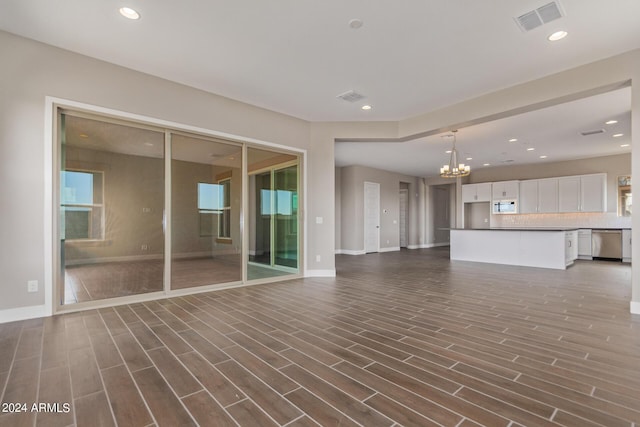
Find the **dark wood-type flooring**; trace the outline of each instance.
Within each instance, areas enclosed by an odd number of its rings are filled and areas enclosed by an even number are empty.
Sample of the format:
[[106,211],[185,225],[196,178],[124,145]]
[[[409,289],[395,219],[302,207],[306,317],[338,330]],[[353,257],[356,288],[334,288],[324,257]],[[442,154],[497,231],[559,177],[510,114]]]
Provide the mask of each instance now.
[[[148,426],[152,425],[333,426],[479,426],[631,426],[640,425],[640,317],[629,313],[631,266],[605,262],[581,262],[563,271],[449,261],[446,249],[430,249],[337,258],[338,277],[303,279],[220,291],[0,325],[0,386],[3,410],[11,403],[27,403],[28,412],[0,414],[0,426]],[[33,402],[61,404],[61,412],[29,412]],[[63,403],[71,404],[66,414]]]

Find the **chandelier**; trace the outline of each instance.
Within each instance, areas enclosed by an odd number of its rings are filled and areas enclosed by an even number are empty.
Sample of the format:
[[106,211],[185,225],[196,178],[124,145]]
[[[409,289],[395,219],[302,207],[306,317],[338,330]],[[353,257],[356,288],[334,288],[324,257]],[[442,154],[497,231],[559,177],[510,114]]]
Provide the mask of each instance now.
[[450,154],[450,158],[449,163],[444,165],[440,169],[440,176],[446,178],[454,178],[466,176],[470,175],[470,166],[462,163],[458,163],[458,153],[456,149],[456,136],[457,130],[453,130],[453,146]]

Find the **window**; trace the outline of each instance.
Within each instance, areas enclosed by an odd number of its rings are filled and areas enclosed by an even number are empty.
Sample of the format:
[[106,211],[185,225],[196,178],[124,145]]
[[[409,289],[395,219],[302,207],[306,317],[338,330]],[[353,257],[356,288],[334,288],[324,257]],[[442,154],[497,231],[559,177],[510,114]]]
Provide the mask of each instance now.
[[95,171],[65,170],[61,172],[61,212],[63,228],[61,232],[62,238],[66,240],[104,240],[104,216],[103,193],[103,173]]
[[[216,184],[208,183],[198,183],[198,208],[200,215],[200,236],[216,236],[221,239],[231,239],[231,216],[230,193],[231,179],[223,179]],[[212,229],[217,225],[217,233]]]

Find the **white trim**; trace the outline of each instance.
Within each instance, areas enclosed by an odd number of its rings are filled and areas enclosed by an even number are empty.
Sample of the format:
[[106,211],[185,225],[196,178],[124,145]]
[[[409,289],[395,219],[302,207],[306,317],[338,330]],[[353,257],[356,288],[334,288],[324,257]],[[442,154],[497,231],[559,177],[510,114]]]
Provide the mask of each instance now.
[[[54,120],[56,120],[56,115],[54,111],[54,103],[46,96],[45,101],[44,144],[44,211],[44,278],[43,282],[44,292],[44,307],[42,316],[52,316],[54,309],[54,273],[53,260],[54,256],[53,227],[54,214],[53,201],[53,168],[54,164],[53,153],[55,136],[54,135]],[[0,322],[3,321],[5,311],[0,311]],[[25,309],[11,309],[16,310],[22,311]]]
[[327,269],[325,270],[307,270],[305,273],[304,277],[336,277],[336,270]]
[[365,250],[352,250],[342,249],[341,252],[341,254],[350,255],[362,255],[366,254]]
[[341,249],[335,249],[334,252],[334,254],[339,255],[337,254],[342,254],[343,252],[343,250]]
[[631,301],[630,304],[630,313],[635,314],[640,314],[640,302],[635,301]]
[[411,249],[411,250],[415,249],[419,249],[424,247],[424,245],[409,245],[408,244],[407,249]]
[[385,252],[389,252],[400,251],[401,250],[399,246],[397,247],[392,247],[380,248],[379,251],[381,253]]
[[52,306],[48,305],[40,305],[36,306],[21,307],[1,310],[0,311],[0,324],[4,323],[24,320],[43,317],[51,316],[50,310]]

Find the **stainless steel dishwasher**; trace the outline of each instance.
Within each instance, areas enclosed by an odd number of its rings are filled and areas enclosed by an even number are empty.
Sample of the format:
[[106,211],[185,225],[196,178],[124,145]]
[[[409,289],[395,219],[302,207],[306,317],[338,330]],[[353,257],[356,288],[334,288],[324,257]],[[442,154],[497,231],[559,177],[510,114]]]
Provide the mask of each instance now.
[[622,260],[622,230],[599,229],[592,229],[592,258],[611,259]]

